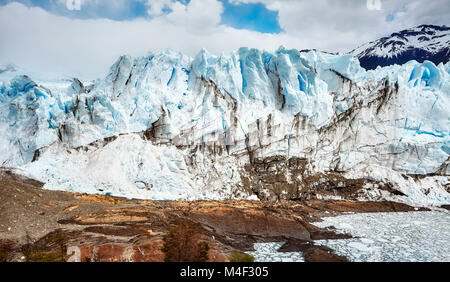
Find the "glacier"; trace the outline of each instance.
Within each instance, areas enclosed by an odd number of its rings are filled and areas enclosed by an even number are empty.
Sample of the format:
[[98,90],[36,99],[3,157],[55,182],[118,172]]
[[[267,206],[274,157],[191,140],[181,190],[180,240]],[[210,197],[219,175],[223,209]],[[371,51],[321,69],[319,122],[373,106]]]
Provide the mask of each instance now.
[[[218,56],[202,50],[193,58],[172,50],[150,53],[142,57],[121,56],[112,66],[106,77],[90,82],[82,82],[76,78],[69,80],[36,80],[24,74],[13,78],[0,75],[0,162],[2,167],[10,168],[44,182],[46,189],[108,194],[127,197],[170,200],[185,199],[268,199],[299,198],[331,175],[341,175],[347,181],[365,179],[358,197],[362,199],[393,199],[414,204],[438,205],[450,203],[449,185],[450,123],[449,117],[450,63],[436,65],[429,61],[419,63],[415,61],[366,71],[352,55],[335,55],[314,51],[302,52],[281,47],[274,52],[245,48]],[[385,184],[399,193],[389,193],[379,188]],[[312,176],[319,176],[318,181],[312,181]]]

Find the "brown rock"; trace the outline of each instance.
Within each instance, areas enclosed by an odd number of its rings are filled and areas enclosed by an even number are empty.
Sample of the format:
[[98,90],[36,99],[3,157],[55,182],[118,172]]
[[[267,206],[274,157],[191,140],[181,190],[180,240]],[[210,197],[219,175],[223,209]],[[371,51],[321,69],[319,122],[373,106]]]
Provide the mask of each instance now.
[[133,226],[126,226],[122,227],[118,226],[90,226],[86,228],[84,228],[84,231],[92,233],[96,233],[105,235],[109,235],[126,237],[130,237],[143,234],[146,231],[142,228]]
[[140,216],[126,215],[102,215],[93,217],[88,216],[78,217],[75,220],[76,223],[81,224],[109,224],[125,222],[144,222],[148,220],[147,217]]
[[278,250],[281,252],[302,252],[306,262],[348,262],[346,257],[335,254],[333,250],[327,247],[315,245],[313,242],[301,241],[303,240],[290,239]]
[[304,253],[304,257],[306,262],[348,262],[348,261],[344,256],[340,256],[335,254],[330,250],[328,250],[320,248],[310,248]]
[[72,205],[64,209],[64,212],[69,212],[78,208],[80,206],[76,205]]
[[94,246],[86,244],[84,244],[79,247],[80,251],[80,261],[83,262],[90,261],[94,262],[97,261],[97,260],[94,254]]
[[448,210],[450,210],[450,205],[443,205],[440,207]]
[[221,252],[217,250],[210,250],[208,253],[208,262],[229,262],[229,261],[228,257]]
[[103,195],[93,195],[83,194],[81,195],[76,195],[75,198],[80,200],[98,203],[103,203],[113,205],[118,204],[122,201],[117,198]]
[[225,208],[218,208],[212,212],[208,212],[207,210],[202,210],[191,215],[191,218],[200,223],[214,229],[235,234],[244,234],[258,236],[283,236],[306,240],[311,240],[310,235],[306,228],[297,220],[284,217],[277,217],[270,213],[265,213],[260,210],[252,210]]
[[116,244],[104,244],[106,245],[101,245],[96,247],[94,250],[95,251],[94,255],[99,261],[106,262],[117,262],[124,261],[123,255],[125,250],[124,246]]
[[153,237],[145,241],[138,245],[133,246],[134,253],[132,259],[133,261],[138,262],[164,262],[164,253],[162,252],[163,242],[161,238],[157,237]]

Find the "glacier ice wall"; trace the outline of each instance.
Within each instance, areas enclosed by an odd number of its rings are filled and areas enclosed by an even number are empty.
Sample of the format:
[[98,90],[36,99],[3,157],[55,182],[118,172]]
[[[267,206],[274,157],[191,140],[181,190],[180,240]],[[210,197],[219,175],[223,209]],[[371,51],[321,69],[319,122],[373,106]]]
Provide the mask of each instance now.
[[[306,53],[282,48],[274,52],[243,48],[237,51],[215,57],[204,49],[194,58],[169,50],[137,58],[122,56],[115,62],[107,76],[91,85],[84,85],[77,78],[62,87],[43,81],[38,83],[26,76],[19,76],[10,81],[0,82],[0,127],[4,133],[0,138],[2,166],[15,167],[21,166],[46,182],[53,189],[96,191],[153,198],[171,198],[167,190],[185,199],[194,192],[198,195],[209,189],[218,197],[239,194],[241,167],[276,155],[307,160],[309,172],[345,172],[368,166],[376,166],[407,174],[431,174],[449,176],[449,119],[450,65],[414,62],[366,71],[361,68],[357,59],[349,55],[338,56],[312,51]],[[115,163],[113,171],[118,171],[117,179],[100,172],[109,170],[102,163]],[[123,142],[143,147],[135,152]],[[110,152],[102,157],[101,150]],[[97,176],[89,174],[91,167]],[[134,140],[139,135],[143,141]],[[109,160],[108,154],[116,157]]]

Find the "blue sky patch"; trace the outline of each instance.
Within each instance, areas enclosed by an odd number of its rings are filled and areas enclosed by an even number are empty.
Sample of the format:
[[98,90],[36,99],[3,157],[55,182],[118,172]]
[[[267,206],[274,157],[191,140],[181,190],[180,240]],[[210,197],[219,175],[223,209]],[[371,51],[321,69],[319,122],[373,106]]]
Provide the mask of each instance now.
[[407,11],[406,5],[402,5],[400,8],[396,9],[388,14],[386,17],[386,21],[389,22],[393,22],[398,14],[401,13],[403,13]]
[[222,24],[228,25],[238,29],[245,29],[252,30],[264,33],[280,33],[282,30],[279,25],[278,18],[278,12],[269,10],[261,3],[236,4],[232,4],[227,0],[220,0],[224,6],[224,12],[222,15]]
[[108,1],[101,1],[87,2],[83,3],[80,10],[69,10],[66,5],[65,1],[45,0],[0,0],[0,5],[4,5],[13,2],[18,2],[30,7],[39,7],[51,13],[62,16],[79,19],[88,19],[105,18],[120,21],[146,17],[147,15],[147,9],[144,1],[135,0],[129,1],[122,9],[118,9]]
[[[0,0],[0,5],[5,5],[12,2],[19,2],[25,5],[33,7],[39,7],[57,15],[80,19],[86,19],[105,18],[118,21],[131,20],[141,18],[145,18],[149,19],[147,12],[146,1],[140,0],[133,0],[127,1],[123,7],[118,8],[109,1],[90,1],[82,4],[81,10],[68,10],[64,1],[46,0]],[[223,3],[224,10],[222,17],[221,24],[227,25],[237,29],[244,29],[256,31],[264,33],[279,33],[282,31],[279,25],[278,18],[278,12],[269,10],[262,3],[233,4],[228,0],[218,0]],[[184,4],[188,4],[191,0],[177,0]]]

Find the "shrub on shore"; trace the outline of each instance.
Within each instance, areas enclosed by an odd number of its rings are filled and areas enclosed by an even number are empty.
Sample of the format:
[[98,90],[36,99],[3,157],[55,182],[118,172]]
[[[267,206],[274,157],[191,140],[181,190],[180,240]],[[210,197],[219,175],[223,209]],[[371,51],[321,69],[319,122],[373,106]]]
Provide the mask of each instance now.
[[163,236],[164,245],[162,250],[165,254],[165,262],[204,262],[208,260],[208,254],[210,247],[208,243],[200,240],[200,237],[197,226],[191,222],[185,221],[180,223],[175,227],[169,230],[169,232]]
[[255,258],[254,257],[250,255],[245,253],[241,253],[236,251],[234,251],[231,256],[230,258],[230,262],[254,262]]

